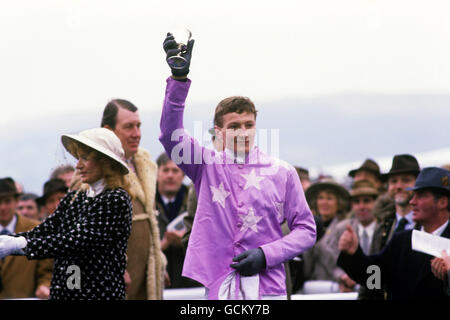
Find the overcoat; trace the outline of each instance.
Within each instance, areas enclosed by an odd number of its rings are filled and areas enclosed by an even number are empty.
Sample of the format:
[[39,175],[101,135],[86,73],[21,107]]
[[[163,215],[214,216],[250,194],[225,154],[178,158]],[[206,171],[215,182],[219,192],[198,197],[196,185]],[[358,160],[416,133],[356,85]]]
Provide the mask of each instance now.
[[[354,255],[349,255],[343,252],[340,253],[338,260],[338,266],[344,269],[351,278],[362,285],[367,287],[367,278],[373,275],[367,272],[367,268],[372,265],[379,266],[381,275],[381,283],[386,286],[387,296],[388,300],[423,299],[439,299],[450,298],[446,293],[446,288],[447,284],[435,277],[431,270],[431,261],[434,257],[421,252],[412,250],[411,238],[413,230],[408,230],[395,233],[392,239],[380,253],[373,255],[365,256],[359,246]],[[441,236],[446,238],[450,238],[450,224],[448,224]]]
[[55,212],[39,225],[30,231],[18,234],[26,238],[27,242],[24,252],[27,258],[32,260],[36,259],[55,258],[52,281],[50,288],[50,299],[61,300],[123,300],[125,296],[124,274],[126,265],[126,250],[131,227],[131,198],[125,190],[119,189],[107,189],[94,197],[88,197],[86,191],[71,191],[61,201]]
[[[35,297],[35,292],[38,287],[42,285],[49,287],[52,276],[53,260],[51,259],[37,260],[29,261],[26,257],[20,256],[8,256],[3,259],[0,259],[0,276],[3,288],[0,292],[0,299],[28,298]],[[27,218],[17,214],[17,221],[15,229],[15,233],[19,233],[29,231],[41,222]]]

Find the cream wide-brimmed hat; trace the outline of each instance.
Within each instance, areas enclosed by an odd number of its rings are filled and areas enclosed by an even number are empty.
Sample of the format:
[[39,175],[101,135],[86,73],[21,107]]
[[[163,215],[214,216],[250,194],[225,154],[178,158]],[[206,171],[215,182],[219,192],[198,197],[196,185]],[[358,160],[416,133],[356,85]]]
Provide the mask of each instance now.
[[67,151],[77,158],[77,155],[73,154],[72,148],[70,147],[73,142],[80,143],[99,152],[119,164],[124,175],[129,173],[129,169],[124,160],[124,156],[125,154],[120,140],[111,130],[104,128],[94,128],[85,130],[76,135],[69,135],[71,134],[62,135],[61,140],[63,145]]

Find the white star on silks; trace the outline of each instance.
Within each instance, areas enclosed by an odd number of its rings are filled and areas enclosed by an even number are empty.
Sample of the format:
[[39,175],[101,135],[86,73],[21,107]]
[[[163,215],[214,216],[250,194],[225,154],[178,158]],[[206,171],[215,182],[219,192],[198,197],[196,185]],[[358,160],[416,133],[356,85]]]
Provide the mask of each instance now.
[[239,215],[242,220],[243,224],[240,230],[240,231],[244,231],[248,229],[252,229],[253,231],[258,232],[257,230],[257,226],[258,222],[262,219],[262,216],[256,216],[253,208],[250,208],[248,214],[244,215],[245,214],[239,214]]
[[218,202],[225,210],[225,202],[226,198],[230,195],[230,192],[229,192],[224,189],[223,183],[224,182],[220,183],[219,188],[213,187],[215,186],[210,186],[211,191],[213,194],[212,202]]
[[282,202],[275,202],[275,206],[277,210],[277,218],[280,222],[283,218],[284,212],[284,203]]
[[261,188],[259,184],[263,179],[266,179],[264,177],[260,177],[256,176],[255,169],[251,169],[253,170],[249,173],[251,174],[241,174],[242,177],[246,179],[246,183],[244,187],[244,191],[245,190],[252,186],[258,189],[259,190],[261,190]]

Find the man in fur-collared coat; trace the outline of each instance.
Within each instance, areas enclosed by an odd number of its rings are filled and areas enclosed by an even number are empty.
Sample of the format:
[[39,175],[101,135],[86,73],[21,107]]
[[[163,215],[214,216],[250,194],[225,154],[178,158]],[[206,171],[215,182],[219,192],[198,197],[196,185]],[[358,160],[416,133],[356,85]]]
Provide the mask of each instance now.
[[140,148],[133,158],[135,168],[136,172],[130,172],[130,176],[132,184],[132,191],[136,197],[133,201],[133,224],[128,246],[128,263],[127,270],[131,278],[131,283],[127,297],[129,299],[163,299],[162,294],[164,287],[164,276],[166,265],[166,259],[161,250],[160,244],[158,223],[155,215],[154,204],[156,185],[156,176],[157,168],[155,163],[150,160],[150,156],[148,152]]
[[[125,152],[126,161],[130,169],[131,192],[134,196],[132,204],[133,208],[133,219],[131,233],[128,243],[127,258],[127,271],[125,275],[127,286],[127,300],[163,300],[164,277],[167,261],[161,249],[159,231],[155,208],[155,202],[157,167],[155,163],[151,160],[150,155],[145,149],[139,147],[141,135],[140,128],[141,124],[137,108],[127,100],[115,99],[108,103],[104,110],[101,126],[112,130],[120,139]],[[76,188],[77,175],[75,173],[71,189]]]

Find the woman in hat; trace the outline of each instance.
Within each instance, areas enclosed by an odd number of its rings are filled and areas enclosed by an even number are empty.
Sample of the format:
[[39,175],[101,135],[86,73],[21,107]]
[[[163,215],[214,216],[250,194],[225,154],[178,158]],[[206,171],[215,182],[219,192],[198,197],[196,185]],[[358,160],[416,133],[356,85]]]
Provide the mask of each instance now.
[[313,184],[306,190],[305,195],[309,205],[314,214],[320,217],[324,230],[324,234],[311,249],[307,251],[303,254],[304,266],[304,276],[305,280],[336,280],[332,272],[336,266],[336,261],[327,249],[328,237],[336,227],[339,221],[344,219],[349,210],[350,200],[350,194],[345,188],[332,180],[327,179]]
[[131,227],[132,208],[130,196],[128,192],[129,184],[127,180],[128,167],[123,161],[124,152],[119,139],[112,131],[104,128],[96,128],[83,131],[78,135],[62,135],[62,142],[67,151],[78,159],[76,167],[80,173],[83,184],[81,190],[68,193],[61,201],[55,212],[40,225],[28,232],[21,233],[14,237],[4,235],[0,240],[0,257],[11,254],[23,254],[29,259],[55,258],[55,260],[50,292],[50,299],[70,300],[125,300],[125,289],[124,276],[126,264],[126,250]]
[[314,213],[320,216],[321,219],[326,230],[339,221],[343,219],[349,210],[350,200],[350,193],[343,187],[332,180],[324,180],[313,184],[306,190],[305,195],[309,205]]

